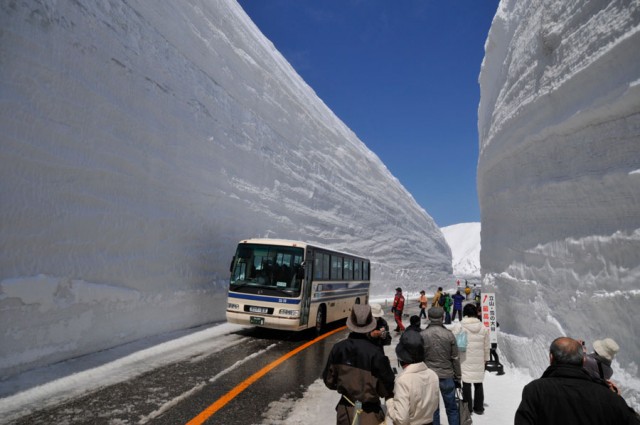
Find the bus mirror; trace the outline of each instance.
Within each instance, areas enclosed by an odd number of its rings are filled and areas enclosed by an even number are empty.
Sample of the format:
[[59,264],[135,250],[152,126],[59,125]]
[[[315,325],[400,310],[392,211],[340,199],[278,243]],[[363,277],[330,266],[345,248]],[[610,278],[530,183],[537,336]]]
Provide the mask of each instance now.
[[303,279],[305,274],[305,270],[302,264],[296,267],[296,277],[299,279]]
[[233,271],[233,267],[235,262],[235,258],[236,258],[234,255],[233,257],[230,264],[229,269],[230,273],[234,272]]

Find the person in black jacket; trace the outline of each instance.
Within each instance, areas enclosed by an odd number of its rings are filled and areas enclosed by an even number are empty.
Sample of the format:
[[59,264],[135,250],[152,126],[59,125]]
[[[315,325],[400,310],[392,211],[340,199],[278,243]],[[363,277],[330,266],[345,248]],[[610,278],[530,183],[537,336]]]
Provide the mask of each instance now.
[[378,346],[382,351],[384,353],[383,347],[391,344],[392,340],[391,334],[389,332],[389,327],[387,321],[383,318],[384,312],[381,305],[376,303],[370,304],[372,315],[376,321],[376,327],[368,335],[372,342]]
[[521,402],[515,414],[514,425],[564,425],[568,424],[595,425],[640,425],[638,417],[621,396],[611,391],[604,381],[592,378],[583,368],[584,354],[581,342],[567,337],[561,337],[554,340],[550,347],[550,364],[541,377],[526,385],[523,390]]
[[[368,335],[376,326],[376,321],[372,315],[370,305],[355,304],[347,321],[347,326],[351,331],[347,339],[336,343],[330,353],[323,374],[323,380],[328,389],[337,390],[342,396],[336,407],[338,425],[351,425],[357,413],[360,425],[377,425],[385,421],[385,414],[382,409],[380,397],[387,399],[393,397],[394,381],[394,374],[391,368],[389,360],[375,343],[371,341]],[[358,402],[362,404],[361,410],[356,410],[355,406]]]

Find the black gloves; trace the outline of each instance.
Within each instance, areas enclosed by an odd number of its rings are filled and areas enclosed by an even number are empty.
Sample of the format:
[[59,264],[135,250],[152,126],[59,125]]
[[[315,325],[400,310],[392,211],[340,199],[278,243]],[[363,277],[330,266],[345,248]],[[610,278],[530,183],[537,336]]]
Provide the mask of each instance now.
[[461,387],[461,381],[459,380],[454,380],[455,388],[460,389]]

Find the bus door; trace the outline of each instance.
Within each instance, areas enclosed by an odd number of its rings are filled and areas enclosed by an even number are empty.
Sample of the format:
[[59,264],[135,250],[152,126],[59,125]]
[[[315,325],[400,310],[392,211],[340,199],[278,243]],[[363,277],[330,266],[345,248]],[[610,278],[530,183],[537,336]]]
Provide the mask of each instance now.
[[311,290],[313,273],[314,255],[314,250],[308,249],[306,253],[303,265],[304,265],[304,275],[302,285],[300,319],[300,325],[309,325],[309,319],[311,299]]

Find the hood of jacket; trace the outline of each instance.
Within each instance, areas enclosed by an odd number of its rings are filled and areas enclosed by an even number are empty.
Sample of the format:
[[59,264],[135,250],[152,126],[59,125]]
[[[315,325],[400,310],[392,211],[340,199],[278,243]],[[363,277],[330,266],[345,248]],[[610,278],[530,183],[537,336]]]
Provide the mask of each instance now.
[[476,333],[480,333],[482,329],[484,326],[482,322],[478,319],[473,317],[464,317],[461,323],[463,328],[467,331],[475,334]]

